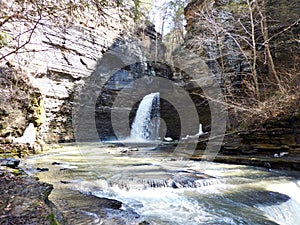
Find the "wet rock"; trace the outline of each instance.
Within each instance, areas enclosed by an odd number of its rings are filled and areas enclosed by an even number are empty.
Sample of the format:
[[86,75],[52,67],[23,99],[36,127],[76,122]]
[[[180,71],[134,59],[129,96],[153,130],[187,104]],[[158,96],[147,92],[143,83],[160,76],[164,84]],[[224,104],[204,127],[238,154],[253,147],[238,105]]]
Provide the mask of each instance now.
[[127,153],[128,153],[128,149],[122,149],[121,148],[120,153],[124,153],[122,154]]
[[120,153],[124,153],[123,154],[132,152],[139,151],[139,149],[135,147],[131,147],[125,148],[126,147],[123,147],[119,148]]
[[[263,128],[259,128],[251,130],[242,131],[225,136],[224,143],[219,154],[220,158],[215,160],[225,162],[250,165],[261,166],[269,168],[295,169],[299,170],[300,150],[298,142],[300,138],[300,120],[293,115],[280,119],[276,122],[270,120],[265,123]],[[279,121],[281,121],[285,124],[290,124],[286,127],[279,126]],[[251,161],[250,157],[253,158]]]
[[49,203],[48,197],[50,193],[53,188],[53,186],[49,184],[39,182],[34,178],[23,174],[17,176],[12,172],[5,170],[0,170],[0,197],[1,195],[0,204],[0,224],[27,224],[31,225],[36,224],[58,224],[54,210],[54,206]]
[[151,224],[146,221],[143,221],[138,224],[139,225],[149,225]]
[[208,185],[213,182],[205,182],[210,179],[214,179],[215,178],[208,175],[202,173],[185,171],[178,171],[174,177],[173,176],[172,187],[175,188],[181,188],[186,187],[191,188],[195,188],[203,186],[208,186]]
[[[116,181],[110,183],[109,185],[113,186],[117,185],[120,188],[126,190],[142,190],[156,188],[162,188],[166,187],[175,188],[195,188],[203,186],[207,186],[215,182],[217,182],[215,178],[206,174],[195,171],[169,171],[169,172],[157,170],[157,168],[152,172],[148,165],[144,168],[138,168],[143,175],[142,177],[137,174],[132,174],[125,176],[121,177]],[[141,172],[143,169],[145,172]]]
[[238,148],[240,153],[245,154],[253,154],[257,153],[257,149],[256,149],[252,146],[247,145],[243,145]]
[[270,168],[275,169],[296,170],[300,170],[300,162],[299,157],[290,157],[274,158],[273,156],[259,155],[247,156],[243,155],[237,156],[228,156],[218,155],[214,160],[214,162],[227,163],[232,164],[236,164],[249,165],[263,167],[270,169]]
[[39,172],[45,172],[49,171],[49,168],[39,168],[39,166],[36,170]]
[[135,164],[132,164],[132,166],[150,166],[154,164],[151,163],[139,163]]
[[128,149],[132,152],[139,151],[139,149],[135,147],[132,147]]
[[131,209],[127,206],[126,209],[121,209],[122,205],[122,202],[112,199],[104,198],[95,196],[90,193],[83,193],[75,191],[69,190],[62,190],[56,198],[55,202],[58,206],[58,207],[64,211],[64,214],[67,221],[75,222],[82,221],[82,224],[92,224],[96,219],[101,218],[101,221],[105,221],[104,224],[139,224],[143,219],[135,211]]
[[290,200],[290,196],[280,193],[271,191],[257,190],[258,191],[250,190],[244,190],[234,194],[231,193],[227,194],[226,197],[236,202],[240,200],[241,199],[243,199],[245,205],[252,206],[270,206],[279,205]]
[[69,168],[62,168],[58,170],[62,171],[71,171],[71,169]]
[[0,165],[3,166],[9,167],[12,168],[17,168],[19,165],[20,161],[19,159],[11,158],[0,158]]
[[65,184],[70,184],[72,182],[68,181],[60,181],[60,183]]

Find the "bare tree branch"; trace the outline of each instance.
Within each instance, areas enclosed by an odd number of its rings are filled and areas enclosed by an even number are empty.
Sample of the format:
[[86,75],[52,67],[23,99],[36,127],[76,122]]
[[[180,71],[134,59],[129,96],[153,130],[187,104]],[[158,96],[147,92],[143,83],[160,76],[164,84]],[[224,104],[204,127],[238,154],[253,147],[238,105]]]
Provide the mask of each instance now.
[[294,27],[299,25],[300,21],[300,19],[299,19],[287,27],[285,28],[281,31],[275,34],[266,40],[264,41],[263,45],[264,45],[268,44],[271,40],[280,35],[283,33],[284,33]]
[[17,53],[20,49],[24,48],[27,44],[29,44],[31,40],[35,30],[39,24],[39,23],[42,18],[42,16],[40,16],[40,17],[36,22],[31,30],[31,31],[28,38],[27,38],[26,42],[19,46],[14,50],[1,57],[0,56],[0,60],[2,60],[9,56],[10,55]]

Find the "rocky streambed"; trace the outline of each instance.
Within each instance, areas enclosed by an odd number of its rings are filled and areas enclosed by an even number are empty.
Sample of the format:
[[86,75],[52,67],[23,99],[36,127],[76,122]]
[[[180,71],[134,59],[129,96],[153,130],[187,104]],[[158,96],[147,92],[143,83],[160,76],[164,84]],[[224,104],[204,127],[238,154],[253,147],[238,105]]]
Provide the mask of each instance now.
[[56,210],[54,205],[47,199],[53,188],[53,185],[38,181],[35,177],[28,176],[20,168],[9,169],[1,165],[0,170],[0,197],[1,195],[0,204],[0,224],[58,224],[64,222],[63,218],[60,213]]
[[[182,203],[177,199],[179,195],[193,192],[193,198],[197,198],[199,192],[221,188],[227,182],[233,182],[233,178],[225,182],[219,173],[228,170],[229,175],[233,172],[241,175],[245,169],[249,172],[253,170],[266,176],[277,176],[276,173],[286,173],[282,170],[273,174],[274,168],[283,168],[296,169],[299,161],[288,156],[275,158],[271,155],[225,155],[221,152],[214,161],[236,164],[231,166],[230,165],[199,162],[194,162],[202,158],[192,157],[192,161],[184,161],[180,158],[174,158],[168,149],[154,150],[139,150],[131,151],[124,148],[96,143],[85,146],[78,146],[74,144],[68,144],[61,148],[53,148],[38,155],[33,155],[21,160],[10,158],[0,159],[0,196],[0,224],[143,224],[147,224],[150,217],[154,222],[157,215],[149,216],[158,209],[151,199],[158,196],[151,196],[155,193],[163,196],[163,203],[167,205],[170,196],[164,196],[167,192],[175,196],[179,207]],[[239,166],[237,164],[245,164],[266,167],[271,170]],[[186,213],[187,218],[191,215],[189,210],[195,210],[192,206]],[[27,174],[19,167],[19,163],[26,170]],[[164,214],[159,210],[159,218]],[[173,211],[172,207],[165,210]],[[205,169],[207,173],[202,173]]]
[[[200,224],[295,224],[299,219],[296,212],[299,208],[299,176],[297,172],[236,165],[232,165],[209,162],[197,162],[177,157],[166,149],[141,149],[132,151],[119,147],[97,143],[63,145],[63,149],[53,149],[43,154],[30,157],[23,164],[26,171],[37,175],[42,181],[53,184],[54,188],[49,198],[64,215],[69,224],[171,224],[185,224],[189,225]],[[44,172],[38,172],[37,168],[45,168]]]
[[[29,168],[26,162],[32,158],[40,158],[39,154],[20,159],[14,158],[9,155],[0,159],[0,224],[49,224],[53,225],[64,224],[142,224],[149,224],[142,220],[136,212],[122,208],[122,202],[112,199],[94,196],[89,193],[82,190],[74,190],[72,182],[68,180],[59,180],[62,176],[58,176],[57,182],[63,186],[49,184],[52,182],[42,182],[39,177],[43,178],[48,176],[56,169],[62,174],[72,173],[72,168],[64,164],[53,162],[49,164],[37,164]],[[53,151],[61,151],[56,147],[49,149],[50,153],[42,152],[41,157],[53,154]]]
[[106,198],[101,198],[89,195],[89,194],[71,190],[60,193],[62,197],[61,201],[65,203],[64,208],[57,208],[48,198],[53,189],[53,185],[44,182],[40,182],[38,178],[34,176],[30,176],[21,169],[11,169],[0,166],[0,197],[0,224],[39,224],[48,225],[71,224],[86,224],[88,221],[95,224],[104,220],[106,224],[149,224],[141,220],[139,215],[132,211],[121,210],[122,204],[120,201]]

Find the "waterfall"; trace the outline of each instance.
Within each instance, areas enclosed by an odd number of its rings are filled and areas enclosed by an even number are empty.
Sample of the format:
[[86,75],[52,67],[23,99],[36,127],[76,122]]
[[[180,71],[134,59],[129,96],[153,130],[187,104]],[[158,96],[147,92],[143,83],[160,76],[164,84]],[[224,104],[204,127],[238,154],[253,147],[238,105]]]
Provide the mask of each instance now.
[[131,128],[130,139],[133,140],[140,141],[144,141],[157,140],[159,136],[160,118],[159,120],[160,112],[160,96],[158,92],[156,93],[152,93],[145,96],[144,97],[141,102],[139,106]]

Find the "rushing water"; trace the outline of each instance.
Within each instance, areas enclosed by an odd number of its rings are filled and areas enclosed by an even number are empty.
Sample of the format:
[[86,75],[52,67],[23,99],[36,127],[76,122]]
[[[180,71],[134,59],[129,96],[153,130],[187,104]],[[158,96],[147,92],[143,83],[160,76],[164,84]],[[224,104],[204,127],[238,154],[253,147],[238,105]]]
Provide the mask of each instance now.
[[159,129],[159,110],[160,104],[159,97],[159,93],[152,93],[150,94],[145,96],[142,100],[138,108],[135,118],[133,122],[131,131],[130,135],[130,139],[133,140],[145,141],[150,140],[156,140],[158,139]]
[[[27,160],[26,165],[29,171],[34,172],[37,167],[49,167],[49,172],[37,173],[41,180],[54,184],[55,188],[49,199],[55,202],[67,197],[58,194],[69,189],[75,190],[95,196],[112,198],[123,202],[123,208],[132,209],[140,215],[151,224],[184,224],[188,225],[205,224],[225,225],[234,224],[257,225],[264,224],[269,225],[274,224],[295,225],[300,224],[300,177],[296,172],[280,171],[246,166],[221,164],[204,162],[187,161],[180,158],[171,156],[167,150],[141,150],[132,152],[126,149],[99,144],[87,144],[79,146],[70,145],[60,149],[52,150],[46,154],[35,156]],[[71,224],[100,224],[101,216],[94,212],[92,206],[85,206],[85,214],[94,219],[85,221],[74,220]],[[79,204],[89,204],[83,202]]]

